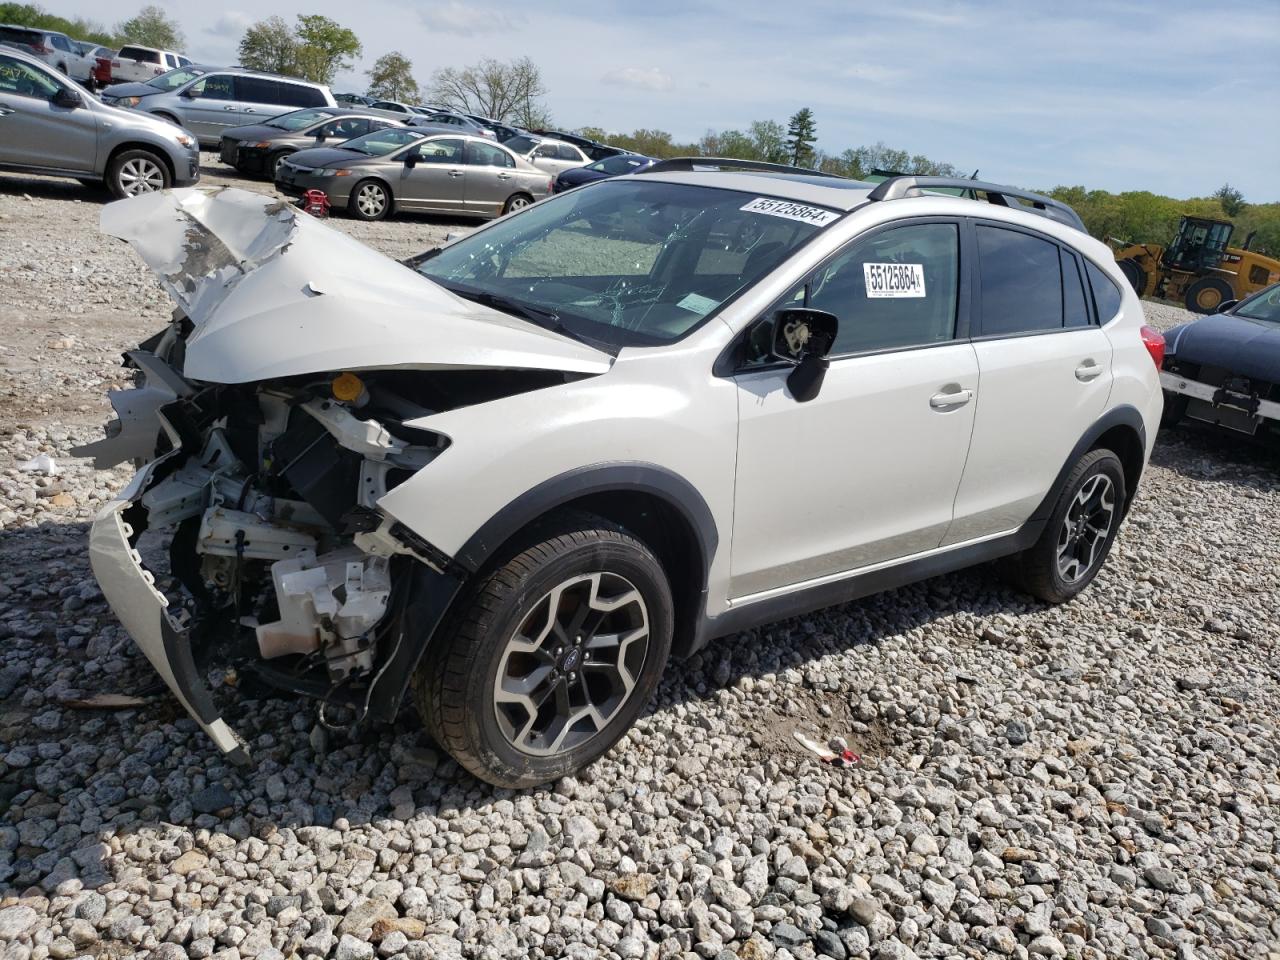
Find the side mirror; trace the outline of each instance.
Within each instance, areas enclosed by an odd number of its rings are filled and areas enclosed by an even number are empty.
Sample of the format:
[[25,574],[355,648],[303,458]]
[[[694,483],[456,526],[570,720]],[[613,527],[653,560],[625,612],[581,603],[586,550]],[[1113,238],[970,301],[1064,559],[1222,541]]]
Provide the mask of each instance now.
[[196,98],[196,95],[192,89],[188,88],[181,91],[179,95],[182,99],[192,100]]
[[797,402],[806,402],[817,396],[829,365],[828,355],[834,344],[838,328],[838,318],[829,312],[805,308],[788,308],[777,311],[773,319],[772,353],[779,359],[794,363],[795,367],[787,378],[787,385]]
[[322,131],[316,133],[315,138],[316,143],[319,144],[326,142],[327,138],[326,134]]
[[416,150],[415,151],[411,151],[404,157],[404,165],[408,168],[412,169],[419,163],[419,155]]
[[52,103],[57,106],[70,109],[74,109],[83,106],[83,101],[80,95],[75,91],[69,88],[61,87],[54,94],[51,99]]
[[1229,299],[1221,303],[1217,311],[1219,313],[1227,313],[1236,306],[1240,302],[1239,299]]

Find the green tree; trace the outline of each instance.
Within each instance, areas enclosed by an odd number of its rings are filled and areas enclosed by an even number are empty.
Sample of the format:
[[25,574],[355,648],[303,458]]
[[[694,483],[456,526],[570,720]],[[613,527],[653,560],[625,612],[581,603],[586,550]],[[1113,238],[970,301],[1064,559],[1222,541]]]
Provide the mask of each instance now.
[[1224,183],[1212,196],[1218,200],[1225,214],[1230,218],[1238,216],[1245,208],[1243,194],[1228,183]]
[[439,102],[464,112],[485,116],[502,121],[513,120],[523,126],[541,127],[550,124],[550,119],[542,100],[546,93],[539,69],[530,58],[526,57],[506,63],[490,58],[464,68],[446,68],[435,72],[432,84],[432,97]]
[[105,25],[99,22],[79,18],[69,19],[49,13],[37,5],[7,2],[0,4],[0,23],[36,27],[59,31],[73,38],[89,41],[112,48],[119,47],[119,38]]
[[350,67],[354,59],[362,54],[363,46],[353,31],[322,15],[298,15],[297,20],[296,37],[298,45],[296,54],[298,75],[317,83],[331,84],[337,73]]
[[369,78],[368,95],[382,99],[415,102],[419,99],[419,87],[412,74],[412,62],[401,53],[394,51],[380,56],[367,73]]
[[143,7],[135,17],[117,24],[116,33],[126,42],[168,50],[181,51],[185,46],[185,38],[178,24],[168,16],[160,6],[148,5]]
[[790,162],[796,166],[811,166],[815,159],[814,146],[816,139],[816,125],[812,110],[806,106],[794,114],[789,118],[787,134],[787,146]]
[[297,49],[298,43],[288,23],[277,15],[255,23],[247,28],[239,44],[239,61],[245,68],[286,75],[299,75]]

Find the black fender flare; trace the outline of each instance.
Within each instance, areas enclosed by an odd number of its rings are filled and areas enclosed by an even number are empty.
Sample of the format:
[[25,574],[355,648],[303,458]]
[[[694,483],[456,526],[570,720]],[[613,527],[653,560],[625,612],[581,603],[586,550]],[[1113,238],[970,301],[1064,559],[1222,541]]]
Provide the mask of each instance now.
[[394,720],[419,661],[467,582],[517,533],[559,507],[594,494],[633,492],[658,498],[679,513],[691,530],[700,555],[697,559],[700,572],[695,622],[705,619],[705,601],[710,563],[720,541],[713,514],[703,497],[689,481],[664,467],[644,462],[612,462],[584,466],[545,480],[512,500],[484,523],[444,565],[442,573],[417,563],[403,615],[413,624],[412,636],[401,623],[397,642],[384,668],[378,672],[370,693],[368,718],[386,722]]
[[1127,485],[1126,498],[1123,508],[1126,513],[1135,496],[1145,460],[1147,445],[1147,434],[1145,422],[1139,410],[1128,404],[1113,408],[1093,423],[1075,445],[1061,468],[1048,492],[1029,519],[1028,523],[1043,523],[1047,521],[1057,503],[1068,474],[1085,454],[1094,447],[1102,436],[1117,427],[1127,427],[1135,432],[1144,458],[1137,464],[1137,473]]

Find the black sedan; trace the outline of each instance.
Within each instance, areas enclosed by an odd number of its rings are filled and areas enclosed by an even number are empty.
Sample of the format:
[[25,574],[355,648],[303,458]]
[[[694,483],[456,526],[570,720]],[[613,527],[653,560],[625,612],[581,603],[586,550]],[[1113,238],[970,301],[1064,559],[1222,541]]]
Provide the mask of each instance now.
[[1238,302],[1227,302],[1220,312],[1166,331],[1166,355],[1160,379],[1165,393],[1164,425],[1171,425],[1186,417],[1252,436],[1269,435],[1280,438],[1280,284],[1272,285]]
[[553,192],[559,193],[587,183],[637,172],[651,166],[656,160],[637,154],[621,154],[600,160],[585,166],[568,169],[558,175],[553,186]]

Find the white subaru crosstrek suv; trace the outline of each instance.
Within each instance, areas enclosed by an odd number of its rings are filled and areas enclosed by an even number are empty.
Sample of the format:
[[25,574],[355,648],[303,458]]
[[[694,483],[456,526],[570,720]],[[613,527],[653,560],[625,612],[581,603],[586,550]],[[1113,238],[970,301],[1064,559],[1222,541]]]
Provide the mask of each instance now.
[[[876,186],[797,170],[715,160],[678,160],[551,198],[401,265],[275,199],[237,191],[172,190],[105,207],[103,230],[131,243],[180,304],[173,323],[127,356],[140,386],[111,396],[120,419],[83,451],[104,467],[134,458],[142,469],[91,527],[91,564],[111,606],[170,688],[221,749],[244,761],[248,753],[204,679],[213,661],[320,700],[320,722],[336,727],[393,718],[410,688],[427,730],[478,778],[517,787],[570,775],[610,748],[646,705],[668,660],[756,625],[1000,557],[1022,588],[1050,603],[1069,600],[1097,575],[1138,486],[1161,418],[1160,340],[1106,247],[1085,234],[1074,211],[1050,199],[980,182],[903,177]],[[169,569],[149,573],[139,557],[143,534],[169,541]],[[927,192],[960,185],[982,201]]]

